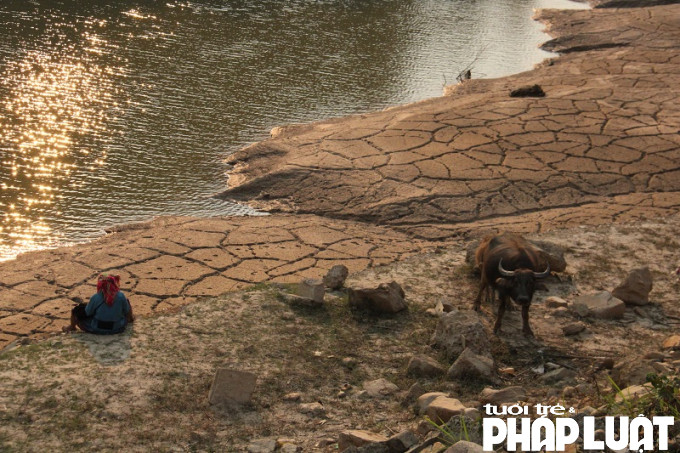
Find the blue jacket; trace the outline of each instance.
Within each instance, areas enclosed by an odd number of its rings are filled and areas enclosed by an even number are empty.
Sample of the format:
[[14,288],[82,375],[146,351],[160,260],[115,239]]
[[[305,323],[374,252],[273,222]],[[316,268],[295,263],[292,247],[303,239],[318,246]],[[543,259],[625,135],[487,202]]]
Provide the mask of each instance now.
[[121,290],[115,296],[113,304],[109,306],[104,302],[104,297],[101,293],[97,293],[91,297],[89,302],[85,308],[86,316],[91,317],[88,323],[91,332],[96,333],[109,334],[122,332],[125,328],[127,324],[126,315],[132,310],[129,302]]

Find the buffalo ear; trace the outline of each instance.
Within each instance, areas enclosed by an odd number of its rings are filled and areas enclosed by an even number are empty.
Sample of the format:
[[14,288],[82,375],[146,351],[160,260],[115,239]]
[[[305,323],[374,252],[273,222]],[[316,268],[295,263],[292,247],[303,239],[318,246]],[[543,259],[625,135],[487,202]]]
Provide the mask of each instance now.
[[535,290],[547,292],[548,290],[548,288],[544,283],[540,282],[536,282],[535,285]]
[[507,289],[512,287],[512,280],[507,278],[497,278],[495,282],[495,286],[500,288],[504,288]]

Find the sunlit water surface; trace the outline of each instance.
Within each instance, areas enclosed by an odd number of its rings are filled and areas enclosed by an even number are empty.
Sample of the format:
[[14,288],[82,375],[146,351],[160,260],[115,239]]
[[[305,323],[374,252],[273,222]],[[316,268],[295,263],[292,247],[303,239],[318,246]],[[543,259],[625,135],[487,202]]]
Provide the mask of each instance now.
[[249,143],[263,139],[273,126],[368,111],[440,95],[444,84],[454,83],[456,75],[471,63],[473,77],[496,77],[527,70],[548,55],[536,46],[548,38],[531,18],[535,7],[583,7],[565,0],[295,1],[99,1],[77,2],[4,0],[0,5],[0,260],[23,251],[82,241],[101,235],[105,227],[167,215],[252,214],[248,208],[209,197],[226,187],[225,155]]

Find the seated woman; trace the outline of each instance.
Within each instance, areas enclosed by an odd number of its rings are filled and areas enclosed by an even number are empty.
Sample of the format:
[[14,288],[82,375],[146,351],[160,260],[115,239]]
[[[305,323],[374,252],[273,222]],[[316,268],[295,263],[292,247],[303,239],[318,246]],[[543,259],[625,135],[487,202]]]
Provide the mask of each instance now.
[[74,331],[77,327],[86,332],[98,334],[112,334],[119,333],[125,330],[127,324],[135,321],[129,301],[120,289],[120,277],[116,275],[99,275],[97,285],[97,293],[91,297],[88,304],[82,303],[74,307],[71,313],[70,325],[64,328],[64,331]]

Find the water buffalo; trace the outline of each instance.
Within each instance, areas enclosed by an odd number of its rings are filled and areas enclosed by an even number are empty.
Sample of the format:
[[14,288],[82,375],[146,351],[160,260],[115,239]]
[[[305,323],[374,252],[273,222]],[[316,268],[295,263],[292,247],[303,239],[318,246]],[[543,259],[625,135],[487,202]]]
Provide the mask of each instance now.
[[538,251],[519,235],[507,233],[486,237],[480,244],[475,254],[476,262],[481,272],[481,282],[474,306],[475,310],[480,310],[482,295],[485,291],[498,292],[500,302],[496,321],[494,327],[494,333],[498,332],[501,326],[502,318],[507,307],[509,297],[522,307],[523,333],[528,336],[533,336],[528,319],[529,309],[535,288],[536,279],[547,277],[550,273],[550,266],[541,272],[536,271],[541,263]]

